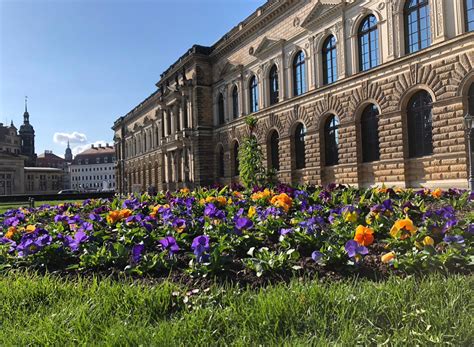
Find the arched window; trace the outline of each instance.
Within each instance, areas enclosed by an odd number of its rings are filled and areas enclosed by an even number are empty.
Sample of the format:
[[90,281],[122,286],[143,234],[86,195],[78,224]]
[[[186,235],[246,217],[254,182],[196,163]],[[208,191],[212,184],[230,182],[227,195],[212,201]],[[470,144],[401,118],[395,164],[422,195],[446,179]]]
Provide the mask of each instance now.
[[338,135],[339,119],[335,116],[330,116],[326,121],[324,129],[325,151],[325,162],[326,166],[337,165],[339,160],[338,153],[339,133]]
[[379,48],[378,40],[379,42],[378,32],[377,21],[374,15],[368,15],[361,23],[359,27],[358,33],[359,51],[359,71],[365,71],[374,67],[379,64]]
[[225,164],[224,155],[224,151],[222,146],[220,146],[218,150],[217,160],[218,162],[218,176],[220,177],[224,177],[224,170]]
[[330,35],[325,41],[323,45],[322,51],[323,69],[323,84],[329,84],[337,80],[337,62],[336,41],[334,35]]
[[468,111],[470,114],[474,116],[474,83],[472,83],[469,89],[468,94]]
[[238,100],[238,90],[237,86],[234,86],[232,93],[232,103],[233,117],[234,119],[238,118],[239,109]]
[[259,108],[258,101],[258,85],[257,80],[255,76],[254,76],[250,79],[249,86],[249,91],[250,109],[250,113],[252,113],[257,112]]
[[269,147],[270,156],[269,154],[270,163],[269,167],[277,171],[280,169],[279,160],[279,135],[277,131],[273,130],[270,135],[269,140],[269,144],[268,149]]
[[240,172],[239,167],[239,159],[238,155],[239,151],[239,144],[236,140],[234,143],[233,150],[233,157],[234,173],[233,171],[234,176],[239,176]]
[[301,169],[305,168],[306,164],[305,155],[305,143],[306,129],[302,123],[299,123],[295,130],[294,141],[295,152],[296,164],[296,169]]
[[415,52],[427,47],[431,45],[431,32],[430,15],[429,0],[406,0],[404,10],[405,34],[405,48],[407,54]]
[[218,109],[219,125],[224,124],[225,120],[225,116],[224,99],[222,93],[220,93],[218,99]]
[[467,32],[474,31],[474,1],[472,0],[464,0],[464,8],[465,16],[466,30]]
[[270,94],[270,105],[273,105],[279,102],[279,87],[278,70],[276,65],[273,65],[271,69],[269,74]]
[[380,159],[379,147],[378,124],[378,116],[379,114],[378,109],[375,105],[371,104],[366,107],[363,112],[361,118],[361,127],[362,149],[362,162],[371,162],[376,161]]
[[407,107],[407,119],[408,133],[409,157],[419,157],[432,154],[433,152],[432,135],[432,99],[428,92],[424,91],[420,91],[413,96],[410,100]]
[[293,77],[294,91],[294,95],[297,96],[302,94],[306,92],[305,69],[305,57],[303,51],[299,51],[296,55],[293,61]]

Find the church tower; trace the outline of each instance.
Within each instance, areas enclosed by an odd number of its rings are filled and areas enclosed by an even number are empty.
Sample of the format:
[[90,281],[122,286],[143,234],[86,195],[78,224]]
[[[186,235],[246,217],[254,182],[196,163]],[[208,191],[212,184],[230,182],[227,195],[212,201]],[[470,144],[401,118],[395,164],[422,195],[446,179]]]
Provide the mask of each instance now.
[[23,116],[24,120],[23,124],[20,126],[19,133],[21,140],[21,154],[27,157],[25,161],[25,166],[32,167],[36,166],[35,140],[35,132],[33,127],[29,121],[29,114],[27,110],[27,97],[25,97],[25,111]]
[[68,140],[67,149],[65,151],[65,160],[67,163],[71,163],[73,160],[72,149],[71,151],[70,145]]

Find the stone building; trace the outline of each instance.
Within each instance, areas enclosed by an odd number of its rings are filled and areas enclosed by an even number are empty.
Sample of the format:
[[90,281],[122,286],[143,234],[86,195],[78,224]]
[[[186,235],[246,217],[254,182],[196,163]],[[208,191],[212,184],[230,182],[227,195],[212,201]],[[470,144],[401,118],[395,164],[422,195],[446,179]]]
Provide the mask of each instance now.
[[70,167],[71,183],[71,188],[78,190],[115,190],[115,162],[116,160],[114,147],[107,144],[104,146],[101,145],[97,146],[93,145],[88,149],[76,155]]
[[55,194],[64,188],[64,178],[65,174],[63,169],[59,168],[43,167],[24,167],[25,185],[25,194]]
[[469,0],[269,0],[210,47],[194,46],[165,71],[156,85],[157,90],[131,111],[114,122],[115,144],[118,159],[117,182],[120,191],[126,192],[138,184],[144,189],[151,184],[162,190],[210,184],[214,182],[228,183],[238,180],[238,146],[246,132],[244,117],[251,113],[258,119],[257,136],[266,158],[266,166],[275,169],[282,182],[325,184],[336,182],[366,187],[383,184],[405,187],[467,187],[467,144],[462,117],[468,112],[474,113],[474,3]]
[[0,122],[0,196],[5,195],[20,194],[24,192],[24,169],[23,171],[25,157],[21,155],[21,139],[17,132],[16,128],[12,122],[10,126],[5,126]]
[[71,150],[68,142],[68,146],[65,152],[65,158],[62,158],[56,155],[50,150],[46,150],[42,153],[37,156],[36,162],[36,166],[38,167],[53,168],[57,168],[62,170],[64,174],[62,178],[62,189],[70,189],[71,187],[70,166],[72,162],[72,152],[70,157],[68,151],[72,151]]

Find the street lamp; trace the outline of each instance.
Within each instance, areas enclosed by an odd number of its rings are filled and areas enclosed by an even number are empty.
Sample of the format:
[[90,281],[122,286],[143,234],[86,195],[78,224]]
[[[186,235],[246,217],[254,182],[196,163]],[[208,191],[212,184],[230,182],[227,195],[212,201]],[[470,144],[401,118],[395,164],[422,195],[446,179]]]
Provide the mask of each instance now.
[[474,123],[474,116],[469,113],[467,113],[464,117],[465,128],[467,131],[468,150],[469,164],[469,188],[473,193],[474,189],[474,131],[473,127]]

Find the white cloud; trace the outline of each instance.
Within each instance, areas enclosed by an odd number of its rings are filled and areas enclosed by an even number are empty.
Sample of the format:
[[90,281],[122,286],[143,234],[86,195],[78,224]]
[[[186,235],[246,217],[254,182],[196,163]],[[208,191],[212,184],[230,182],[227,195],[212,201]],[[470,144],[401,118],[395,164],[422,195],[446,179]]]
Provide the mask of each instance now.
[[99,144],[105,146],[107,142],[103,140],[98,140],[100,141],[97,141],[89,143],[82,145],[75,146],[71,147],[72,152],[73,156],[75,156],[80,153],[92,147],[90,145],[99,146]]
[[74,131],[75,132],[69,133],[64,133],[58,132],[54,133],[53,137],[53,141],[58,144],[63,144],[63,145],[67,144],[68,140],[71,144],[78,143],[84,143],[87,141],[87,137],[85,134]]

